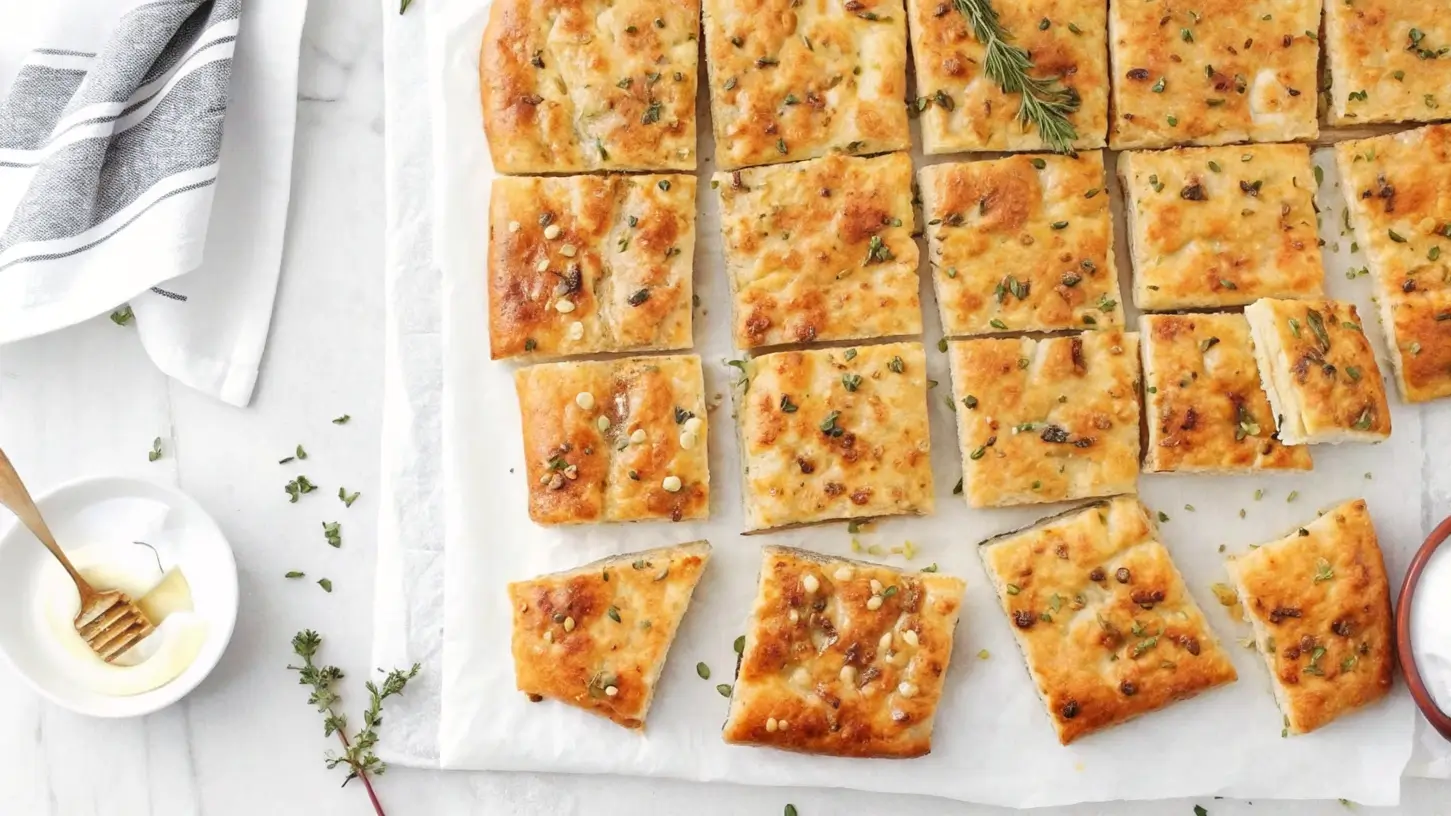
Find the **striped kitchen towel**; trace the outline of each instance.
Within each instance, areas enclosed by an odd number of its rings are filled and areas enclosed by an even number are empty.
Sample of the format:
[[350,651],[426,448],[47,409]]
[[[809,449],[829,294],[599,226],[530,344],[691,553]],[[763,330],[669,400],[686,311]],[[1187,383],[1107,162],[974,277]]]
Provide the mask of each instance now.
[[[69,326],[131,303],[147,353],[170,375],[229,402],[246,405],[253,389],[275,297],[289,187],[300,31],[305,3],[295,0],[245,0],[210,0],[60,0],[20,5],[17,14],[39,20],[5,90],[5,42],[0,36],[0,344]],[[283,110],[257,110],[259,99]]]

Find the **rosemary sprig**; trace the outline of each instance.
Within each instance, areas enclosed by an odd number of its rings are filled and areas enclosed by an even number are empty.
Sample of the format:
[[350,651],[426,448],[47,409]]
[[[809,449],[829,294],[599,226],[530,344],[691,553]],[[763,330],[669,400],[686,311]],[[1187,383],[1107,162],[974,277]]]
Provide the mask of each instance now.
[[1067,117],[1079,108],[1080,100],[1076,90],[1057,83],[1056,79],[1031,77],[1028,72],[1034,65],[1026,50],[1011,44],[1011,37],[1003,27],[996,11],[989,0],[952,0],[956,10],[966,18],[976,39],[985,46],[984,68],[987,74],[1006,93],[1020,95],[1022,101],[1017,118],[1020,123],[1031,123],[1037,127],[1040,137],[1056,153],[1072,153],[1072,142],[1078,137],[1075,129]]
[[334,707],[341,699],[332,686],[343,678],[343,672],[335,666],[315,664],[313,660],[321,643],[321,638],[313,629],[296,633],[292,641],[293,650],[302,660],[302,666],[289,665],[287,669],[299,672],[299,683],[313,688],[308,702],[324,715],[324,735],[330,737],[336,732],[345,749],[341,755],[328,752],[325,763],[329,769],[345,765],[349,771],[343,785],[355,778],[362,780],[377,816],[384,816],[384,812],[373,790],[369,777],[383,774],[387,767],[372,751],[378,740],[377,731],[382,722],[382,702],[389,697],[403,692],[407,684],[421,669],[417,662],[407,671],[396,669],[387,673],[380,685],[368,680],[364,685],[370,695],[370,703],[363,716],[363,726],[350,741],[346,735],[347,723],[345,715],[337,713]]

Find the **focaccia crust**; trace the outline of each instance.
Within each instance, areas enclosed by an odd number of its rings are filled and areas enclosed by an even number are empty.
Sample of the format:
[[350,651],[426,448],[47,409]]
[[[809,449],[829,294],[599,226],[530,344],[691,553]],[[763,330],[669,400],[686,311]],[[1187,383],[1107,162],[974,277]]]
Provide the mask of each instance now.
[[1187,588],[1142,505],[1133,497],[1119,497],[1048,519],[1033,528],[985,542],[979,550],[1034,681],[1062,744],[1236,680],[1238,675]]
[[642,729],[670,647],[711,552],[705,540],[674,546],[606,558],[574,569],[509,584],[508,591],[513,610],[512,648],[518,689],[535,701],[545,698],[561,701],[606,717],[627,728]]
[[530,518],[544,525],[657,519],[682,520],[708,516],[709,479],[703,379],[699,356],[632,357],[610,361],[549,363],[520,369],[515,376],[522,423]]
[[523,355],[556,356],[615,351],[680,349],[692,346],[692,272],[695,237],[695,177],[685,175],[498,178],[493,181],[489,230],[489,328],[493,359]]
[[1157,2],[1110,2],[1109,29],[1113,70],[1110,146],[1116,149],[1193,144],[1211,145],[1245,141],[1277,142],[1317,137],[1317,73],[1320,0],[1164,0]]
[[719,190],[726,266],[732,290],[735,345],[743,349],[782,344],[919,334],[922,330],[918,273],[918,248],[912,237],[914,223],[911,160],[904,152],[869,159],[832,155],[797,163],[715,174],[713,185]]
[[1247,320],[1240,314],[1196,314],[1188,315],[1144,315],[1141,319],[1147,436],[1144,472],[1248,473],[1263,470],[1310,470],[1313,464],[1307,446],[1286,446],[1277,439],[1275,419],[1261,384]]
[[496,171],[503,173],[553,173],[598,170],[693,170],[696,166],[696,94],[700,0],[494,0],[482,43],[479,71],[484,126]]
[[941,696],[965,586],[961,579],[941,574],[905,573],[880,565],[830,557],[792,548],[765,546],[758,592],[749,623],[723,736],[727,743],[760,745],[809,754],[852,757],[914,758],[929,753],[934,719]]
[[1102,153],[1088,151],[1077,156],[1017,156],[994,160],[932,165],[920,172],[929,258],[944,331],[949,336],[987,334],[1005,331],[1039,331],[1122,327],[1123,318],[1112,246],[1112,228]]
[[1314,179],[1307,145],[1254,145],[1127,153],[1119,158],[1134,266],[1134,300],[1142,310],[1232,307],[1247,304],[1261,297],[1315,298],[1323,295],[1324,276],[1313,199]]
[[[967,19],[944,0],[907,0],[924,150],[927,155],[967,151],[1048,150],[1036,127],[1019,120],[1020,96],[1006,94],[984,68],[986,49],[972,33]],[[1070,143],[1075,150],[1100,148],[1105,145],[1108,110],[1107,16],[1105,3],[1088,0],[1017,0],[992,4],[1002,25],[1017,45],[1032,55],[1031,77],[1053,80],[1077,94],[1080,107],[1067,118],[1078,137]]]
[[1037,340],[1025,337],[965,340],[951,343],[949,353],[958,430],[964,472],[963,491],[972,507],[986,507],[1049,502],[1134,492],[1139,466],[1138,334],[1106,331]]
[[1445,106],[1451,102],[1451,59],[1451,22],[1445,6],[1433,0],[1354,0],[1354,2],[1325,2],[1325,48],[1331,77],[1329,122],[1339,125],[1361,125],[1373,122],[1424,121],[1446,118]]
[[1357,243],[1365,250],[1374,279],[1381,321],[1401,395],[1409,403],[1451,396],[1451,125],[1434,125],[1380,137],[1340,143],[1335,148],[1345,198]]
[[901,0],[705,0],[703,14],[717,165],[725,169],[814,158],[833,151],[862,155],[908,149],[910,145],[906,106],[906,22]]
[[1348,441],[1378,441],[1391,435],[1391,416],[1375,355],[1354,304],[1327,300],[1303,301],[1263,299],[1245,308],[1263,386],[1276,417],[1280,439],[1290,445]]
[[745,363],[745,389],[739,398],[739,428],[742,438],[747,531],[797,524],[898,514],[931,514],[934,504],[927,415],[925,353],[920,343],[893,343],[846,349],[781,352],[759,356]]
[[1375,531],[1364,499],[1344,503],[1282,539],[1261,546],[1227,561],[1227,568],[1238,585],[1239,599],[1256,632],[1258,644],[1266,658],[1288,733],[1306,733],[1388,694],[1393,674],[1393,629],[1389,585]]

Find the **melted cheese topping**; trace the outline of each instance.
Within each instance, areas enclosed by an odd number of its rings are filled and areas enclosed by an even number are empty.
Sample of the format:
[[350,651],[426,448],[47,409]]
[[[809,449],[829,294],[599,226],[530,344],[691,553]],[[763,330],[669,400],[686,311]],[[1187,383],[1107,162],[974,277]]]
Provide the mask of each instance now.
[[519,370],[515,376],[522,424],[531,520],[541,524],[705,518],[708,513],[709,483],[706,419],[700,358],[693,356],[645,357],[595,362],[568,362],[538,365]]
[[1121,156],[1119,168],[1125,192],[1135,272],[1134,302],[1142,309],[1218,308],[1246,304],[1262,297],[1321,297],[1324,279],[1313,200],[1314,181],[1308,146],[1299,145],[1254,145],[1133,153]]
[[1320,1],[1316,0],[1164,0],[1160,2],[1111,2],[1109,28],[1114,75],[1112,88],[1114,117],[1110,129],[1110,146],[1116,149],[1193,144],[1213,145],[1244,141],[1286,141],[1317,137],[1316,102]]
[[1336,301],[1296,301],[1263,299],[1245,308],[1264,389],[1277,418],[1279,438],[1288,445],[1351,441],[1380,441],[1391,434],[1391,417],[1375,355],[1354,304]]
[[1122,497],[1048,521],[1031,530],[985,543],[979,550],[1059,739],[1064,744],[1235,680],[1238,675],[1182,579],[1141,504],[1133,497]]
[[1025,337],[967,340],[952,343],[949,351],[956,413],[964,471],[963,486],[968,503],[976,507],[1039,503],[1134,492],[1139,465],[1138,335],[1107,330],[1039,340]]
[[1277,699],[1289,733],[1306,733],[1388,694],[1392,683],[1393,635],[1389,586],[1377,538],[1364,499],[1343,504],[1287,536],[1229,560],[1225,566],[1236,581],[1245,613],[1254,625],[1257,643],[1270,669]]
[[479,67],[484,125],[496,171],[503,173],[577,172],[589,170],[693,170],[696,166],[696,97],[699,1],[693,0],[495,0],[484,36]]
[[1058,156],[1015,157],[926,167],[920,172],[929,257],[944,330],[948,336],[1020,331],[1122,327],[1123,316],[1112,250],[1112,228],[1102,155],[1094,151],[1074,158]]
[[925,352],[920,343],[892,343],[847,350],[788,351],[760,356],[746,363],[745,391],[739,401],[739,425],[742,436],[747,531],[828,520],[900,514],[930,514],[934,507],[928,426]]
[[800,550],[768,545],[765,549],[758,592],[748,628],[723,736],[727,743],[748,743],[813,754],[860,757],[912,757],[929,753],[934,719],[950,658],[964,587],[962,579],[938,574],[905,573],[875,564],[831,558]]
[[906,149],[910,146],[906,107],[906,22],[901,0],[705,0],[704,17],[711,103],[719,167],[727,169],[812,158],[834,150],[858,155]]
[[492,187],[489,232],[489,326],[493,359],[522,355],[575,355],[607,351],[680,349],[692,346],[692,262],[695,240],[695,177],[682,175],[496,178]]
[[1451,126],[1435,125],[1380,137],[1336,145],[1337,161],[1355,238],[1366,253],[1376,286],[1382,325],[1403,399],[1413,403],[1451,395]]
[[708,542],[699,542],[612,557],[570,570],[508,585],[513,612],[512,648],[518,689],[533,700],[554,699],[606,717],[627,728],[642,729],[666,656],[711,552]]
[[1334,124],[1353,125],[1374,122],[1423,121],[1445,118],[1451,98],[1451,20],[1444,5],[1426,0],[1356,0],[1352,3],[1326,2],[1326,52],[1331,75],[1329,120]]
[[1239,314],[1200,314],[1192,315],[1144,315],[1141,319],[1148,448],[1144,471],[1228,473],[1262,470],[1309,470],[1313,466],[1307,446],[1283,446],[1275,436],[1277,424],[1261,385],[1246,319]]
[[725,255],[733,296],[736,346],[744,349],[777,344],[916,334],[922,330],[917,269],[918,250],[913,238],[912,175],[910,158],[903,152],[874,158],[858,158],[835,155],[793,164],[716,174],[713,183],[720,191]]
[[[983,68],[986,51],[971,32],[966,18],[954,9],[950,0],[909,0],[908,8],[924,149],[927,154],[993,150],[1046,150],[1035,126],[1019,121],[1021,96],[1005,94]],[[994,5],[1003,26],[1015,44],[1032,54],[1031,77],[1051,79],[1077,93],[1081,105],[1068,119],[1078,136],[1071,145],[1078,150],[1104,147],[1108,112],[1107,20],[1105,3],[1082,0],[1017,0]]]

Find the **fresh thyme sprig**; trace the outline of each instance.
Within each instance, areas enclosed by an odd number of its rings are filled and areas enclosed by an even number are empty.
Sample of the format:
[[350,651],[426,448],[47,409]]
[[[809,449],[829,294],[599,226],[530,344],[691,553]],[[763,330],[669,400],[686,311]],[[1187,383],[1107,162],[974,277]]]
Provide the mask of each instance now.
[[377,729],[382,723],[382,702],[389,697],[403,692],[407,684],[421,669],[417,662],[407,671],[396,669],[387,673],[380,685],[368,680],[365,685],[371,700],[363,716],[363,727],[350,739],[346,736],[347,722],[345,715],[336,712],[334,708],[341,698],[333,689],[334,684],[344,678],[343,672],[335,666],[315,664],[313,659],[321,644],[321,638],[313,629],[296,633],[292,641],[292,649],[302,660],[302,666],[289,665],[287,669],[299,672],[299,683],[313,687],[308,702],[324,715],[324,736],[329,737],[336,733],[345,748],[342,754],[326,753],[326,765],[330,769],[345,765],[349,772],[342,785],[356,778],[361,778],[377,816],[386,816],[373,790],[369,777],[383,774],[387,767],[372,751],[378,740]]
[[1020,123],[1030,123],[1036,126],[1043,141],[1056,153],[1072,153],[1072,141],[1077,139],[1076,130],[1067,117],[1078,109],[1081,102],[1075,89],[1058,84],[1056,79],[1032,77],[1028,72],[1033,66],[1031,58],[1025,50],[1011,43],[1011,37],[1003,27],[996,11],[989,0],[952,0],[956,10],[966,18],[976,39],[985,46],[984,68],[989,78],[995,81],[1005,93],[1020,95],[1022,101],[1017,117]]

